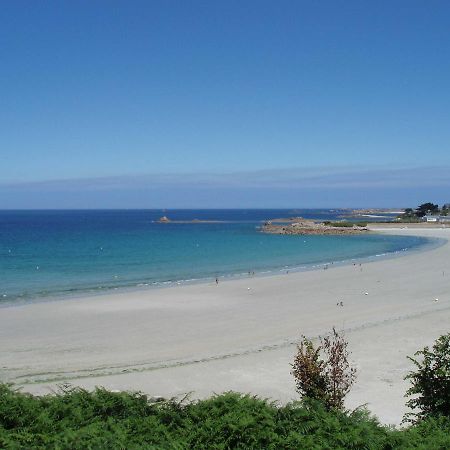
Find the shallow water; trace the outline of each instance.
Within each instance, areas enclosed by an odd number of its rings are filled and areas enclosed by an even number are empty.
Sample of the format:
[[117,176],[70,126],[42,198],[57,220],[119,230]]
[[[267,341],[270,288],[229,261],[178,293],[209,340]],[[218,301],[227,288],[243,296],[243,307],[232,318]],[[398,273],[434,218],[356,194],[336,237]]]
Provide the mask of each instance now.
[[[336,219],[342,211],[334,210],[104,210],[100,211],[0,211],[0,300],[7,302],[86,292],[102,292],[109,289],[152,285],[159,286],[179,282],[220,277],[242,275],[308,267],[315,265],[387,254],[413,249],[425,243],[426,239],[417,237],[377,235],[349,236],[287,236],[263,234],[257,231],[262,221],[272,218],[296,215],[327,220]],[[178,220],[204,219],[225,221],[220,223],[178,223],[161,224],[153,222],[163,215]]]

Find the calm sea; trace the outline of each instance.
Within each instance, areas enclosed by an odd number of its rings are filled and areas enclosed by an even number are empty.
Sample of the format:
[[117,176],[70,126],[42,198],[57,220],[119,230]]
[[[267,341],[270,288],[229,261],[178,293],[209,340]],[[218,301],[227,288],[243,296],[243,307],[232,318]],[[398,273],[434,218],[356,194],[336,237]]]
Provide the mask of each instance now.
[[[290,269],[299,269],[332,262],[344,261],[404,251],[425,244],[424,238],[376,235],[354,236],[286,236],[261,234],[258,229],[262,221],[273,218],[291,216],[334,220],[343,212],[338,210],[113,210],[79,211],[0,211],[0,302],[29,301],[47,297],[58,297],[70,294],[100,292],[120,288],[169,285],[173,283],[212,279],[216,277],[245,276],[251,271],[258,274]],[[220,220],[224,223],[162,224],[153,222],[163,215],[178,220]]]

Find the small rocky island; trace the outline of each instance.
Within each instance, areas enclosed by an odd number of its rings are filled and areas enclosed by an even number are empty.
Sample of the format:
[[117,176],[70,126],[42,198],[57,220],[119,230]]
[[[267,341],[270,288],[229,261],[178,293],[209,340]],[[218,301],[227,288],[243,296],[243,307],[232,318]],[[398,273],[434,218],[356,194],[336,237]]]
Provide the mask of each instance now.
[[212,223],[225,223],[224,221],[212,220],[205,220],[195,219],[197,218],[190,220],[173,220],[169,218],[166,216],[162,216],[157,220],[153,222],[157,223],[166,224],[172,223],[170,224],[200,224],[207,223],[205,224]]
[[299,218],[295,218],[295,221],[287,224],[273,224],[273,222],[280,222],[277,219],[265,222],[261,228],[261,232],[271,234],[298,235],[358,235],[369,231],[365,224],[353,224],[345,221],[339,222],[318,222],[311,220]]

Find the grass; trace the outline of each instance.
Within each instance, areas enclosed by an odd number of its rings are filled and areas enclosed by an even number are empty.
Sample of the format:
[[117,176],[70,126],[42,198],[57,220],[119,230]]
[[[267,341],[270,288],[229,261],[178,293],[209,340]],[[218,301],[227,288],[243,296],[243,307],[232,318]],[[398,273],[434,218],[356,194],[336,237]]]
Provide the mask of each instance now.
[[328,226],[342,228],[350,228],[354,226],[361,227],[365,227],[367,226],[367,222],[357,222],[341,221],[337,222],[325,221],[324,224]]

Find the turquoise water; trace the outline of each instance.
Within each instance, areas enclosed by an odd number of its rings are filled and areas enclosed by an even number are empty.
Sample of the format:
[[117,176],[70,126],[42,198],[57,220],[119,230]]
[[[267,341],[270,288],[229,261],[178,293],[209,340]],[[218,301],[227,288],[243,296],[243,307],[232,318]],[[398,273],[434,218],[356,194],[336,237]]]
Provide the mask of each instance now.
[[[297,268],[307,268],[315,265],[393,253],[415,248],[425,243],[426,239],[414,237],[374,235],[352,236],[286,236],[261,234],[258,230],[262,220],[293,215],[333,220],[342,212],[333,210],[180,210],[174,211],[137,210],[133,211],[0,211],[0,299],[4,302],[27,301],[44,297],[81,293],[101,292],[116,288],[168,285],[172,283],[243,275],[253,270],[257,274]],[[178,224],[160,224],[152,222],[163,215],[179,220],[206,219],[226,221],[222,223]]]

